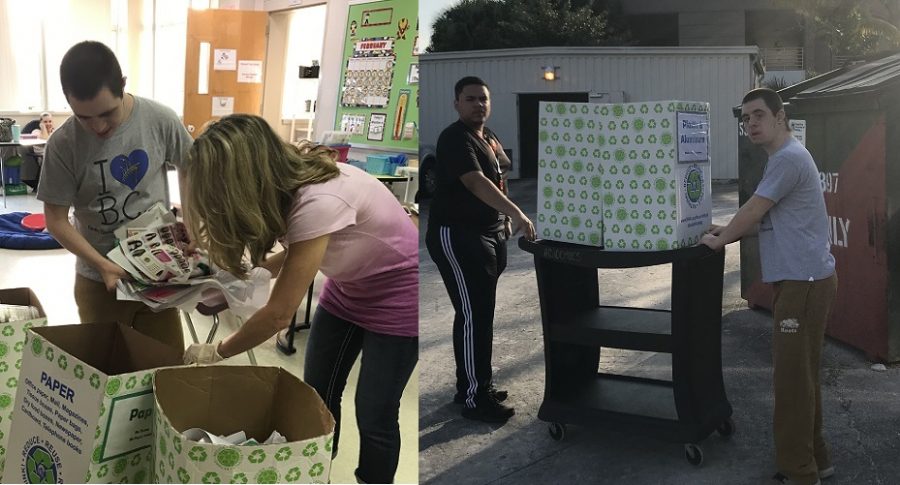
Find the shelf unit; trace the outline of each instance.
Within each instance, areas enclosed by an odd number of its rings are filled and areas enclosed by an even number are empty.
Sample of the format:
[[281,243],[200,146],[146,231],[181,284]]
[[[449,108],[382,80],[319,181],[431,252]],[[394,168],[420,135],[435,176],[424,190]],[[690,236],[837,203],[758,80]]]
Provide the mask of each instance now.
[[[534,255],[540,300],[545,350],[545,393],[538,417],[550,423],[550,434],[555,439],[563,439],[567,423],[645,435],[684,444],[686,457],[691,464],[700,465],[704,459],[699,443],[714,431],[729,437],[734,431],[731,406],[726,397],[721,368],[721,322],[724,252],[714,252],[703,246],[657,252],[610,252],[599,248],[548,241],[529,242],[522,238],[519,247]],[[660,264],[672,264],[672,310],[659,310],[599,305],[598,268],[633,268]],[[669,353],[672,357],[672,381],[597,372],[602,347]]]

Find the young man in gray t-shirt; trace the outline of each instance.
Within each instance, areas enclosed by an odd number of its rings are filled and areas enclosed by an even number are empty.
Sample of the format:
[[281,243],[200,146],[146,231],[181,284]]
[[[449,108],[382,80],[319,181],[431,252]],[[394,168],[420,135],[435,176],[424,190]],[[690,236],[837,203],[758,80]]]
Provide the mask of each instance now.
[[759,223],[759,235],[762,281],[773,284],[775,290],[773,343],[774,373],[774,431],[777,473],[771,479],[774,484],[814,484],[835,474],[823,436],[819,372],[826,321],[837,286],[833,257],[830,252],[827,214],[817,169],[811,155],[790,133],[781,99],[776,92],[763,88],[750,91],[743,99],[741,121],[752,143],[762,147],[769,154],[766,169],[754,195],[741,207],[726,227],[715,226],[701,239],[701,243],[717,250],[751,232]]
[[[86,41],[73,46],[62,59],[60,70],[62,88],[74,115],[59,127],[47,144],[37,198],[43,202],[48,229],[62,245],[77,256],[75,296],[82,322],[117,320],[179,349],[184,349],[180,317],[175,309],[154,313],[142,303],[118,301],[115,294],[116,282],[128,274],[105,256],[116,244],[114,232],[119,226],[137,217],[157,202],[169,205],[166,161],[180,168],[187,156],[192,140],[173,110],[153,101],[124,93],[125,79],[114,53],[100,42]],[[74,207],[75,226],[68,221],[69,207]],[[180,176],[180,188],[184,191],[187,181]]]

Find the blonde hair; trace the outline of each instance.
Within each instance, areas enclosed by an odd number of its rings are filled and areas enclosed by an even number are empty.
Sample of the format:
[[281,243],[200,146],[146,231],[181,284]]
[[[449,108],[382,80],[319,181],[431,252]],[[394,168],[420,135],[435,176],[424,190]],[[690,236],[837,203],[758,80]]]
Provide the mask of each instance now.
[[294,146],[283,141],[269,126],[262,117],[236,113],[211,124],[195,141],[191,149],[186,171],[190,182],[187,200],[187,208],[191,230],[199,246],[208,250],[212,262],[239,277],[247,277],[244,255],[248,253],[251,265],[258,265],[277,240],[286,234],[286,218],[294,200],[294,192],[305,185],[321,183],[340,175],[332,149],[307,142]]

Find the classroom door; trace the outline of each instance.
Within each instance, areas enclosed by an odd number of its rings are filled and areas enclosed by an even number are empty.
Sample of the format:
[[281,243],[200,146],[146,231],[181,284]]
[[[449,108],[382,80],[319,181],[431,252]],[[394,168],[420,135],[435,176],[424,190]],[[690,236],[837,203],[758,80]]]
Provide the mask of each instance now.
[[229,10],[190,10],[188,15],[185,78],[184,122],[194,139],[199,135],[205,123],[230,113],[246,113],[260,115],[262,106],[264,64],[267,41],[268,12]]

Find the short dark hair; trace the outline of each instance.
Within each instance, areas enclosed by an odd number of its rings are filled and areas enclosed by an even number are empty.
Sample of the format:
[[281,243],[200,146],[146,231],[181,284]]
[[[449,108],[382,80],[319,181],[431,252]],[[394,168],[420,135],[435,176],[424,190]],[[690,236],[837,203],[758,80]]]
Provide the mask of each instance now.
[[780,111],[784,109],[783,102],[779,94],[773,90],[768,88],[758,88],[750,91],[745,95],[742,101],[742,105],[757,99],[762,99],[767,107],[771,110],[772,114],[775,115]]
[[123,98],[124,82],[120,65],[115,55],[111,49],[100,42],[94,41],[83,41],[70,48],[63,57],[60,66],[60,77],[63,93],[67,96],[83,101],[94,99],[105,85],[117,98]]
[[483,86],[487,89],[490,89],[488,85],[484,81],[478,77],[472,76],[466,76],[459,80],[455,85],[455,99],[457,99],[462,92],[465,87],[471,85],[478,85]]

